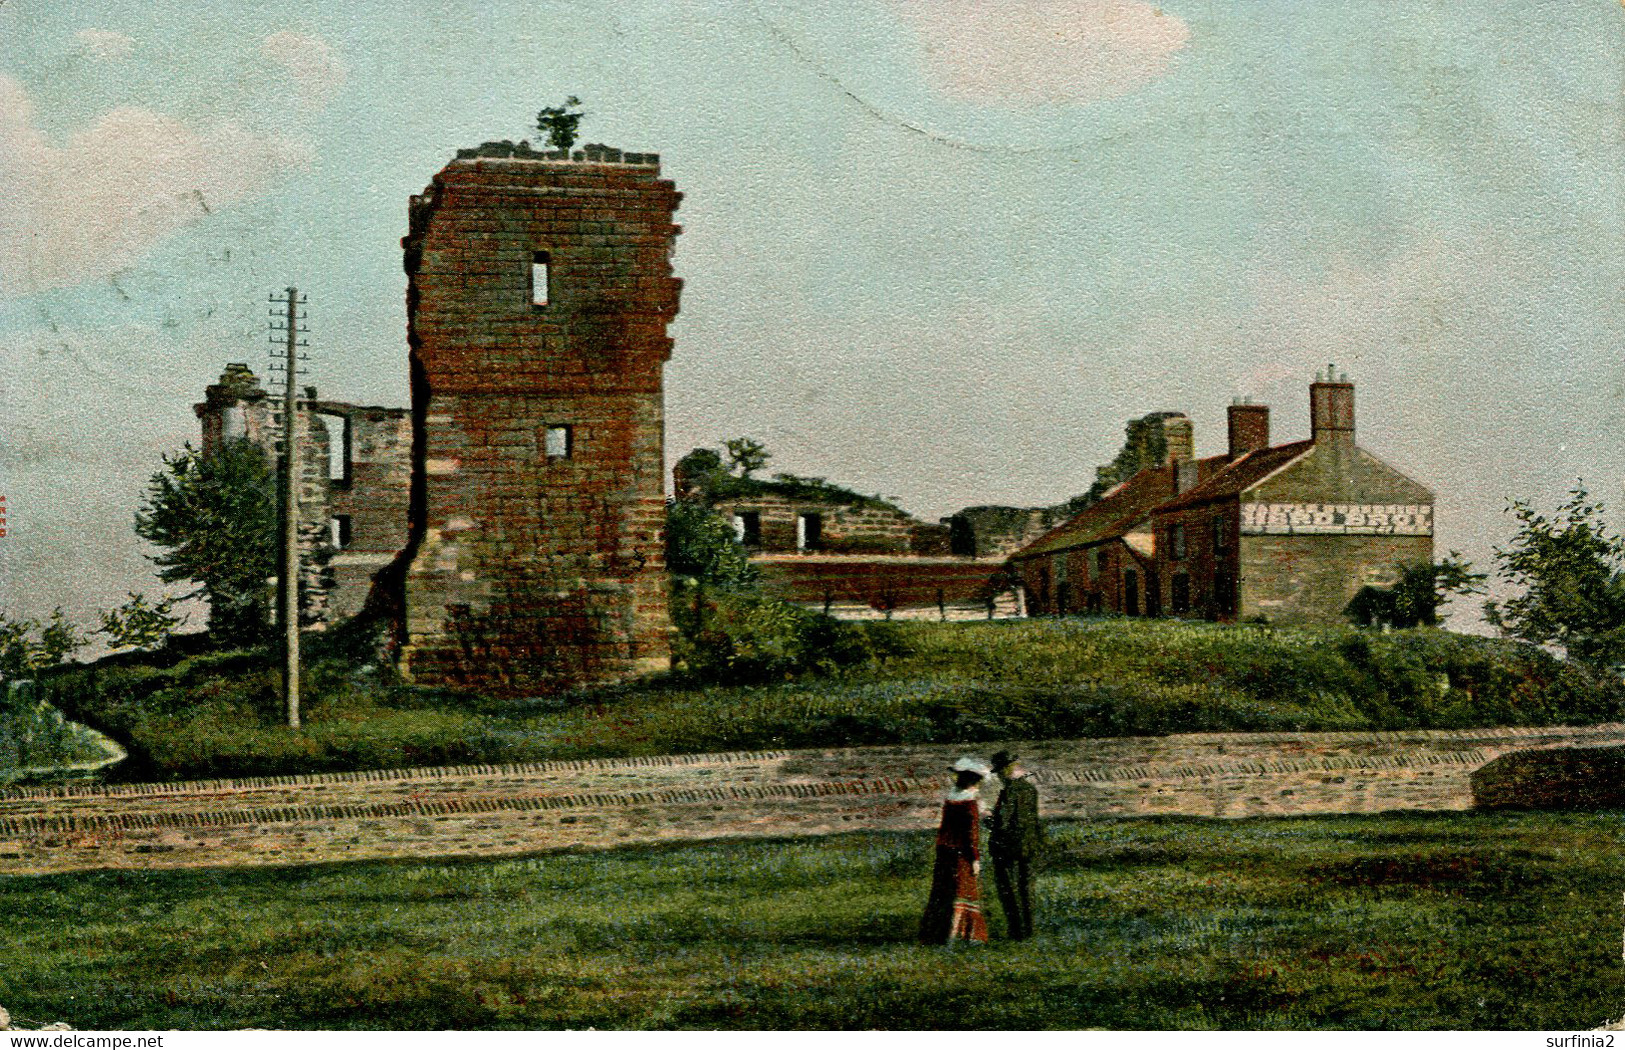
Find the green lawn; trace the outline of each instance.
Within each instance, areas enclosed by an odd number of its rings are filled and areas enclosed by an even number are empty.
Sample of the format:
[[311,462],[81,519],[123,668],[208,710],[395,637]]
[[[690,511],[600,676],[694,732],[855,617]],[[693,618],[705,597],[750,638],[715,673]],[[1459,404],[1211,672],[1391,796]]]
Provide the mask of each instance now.
[[304,730],[294,734],[281,727],[274,662],[263,652],[198,656],[169,667],[119,666],[64,671],[49,683],[59,707],[128,746],[132,757],[114,773],[128,779],[159,779],[726,750],[1136,735],[1199,731],[1341,730],[1593,723],[1620,718],[1625,686],[1530,646],[1427,629],[1382,634],[1348,627],[1298,628],[1137,620],[1072,618],[998,622],[877,624],[867,627],[876,657],[845,671],[749,685],[705,685],[673,676],[624,687],[529,699],[499,699],[400,686],[380,671],[335,654],[309,667]]
[[366,863],[311,867],[0,878],[6,936],[0,944],[0,1003],[28,1021],[61,1019],[81,1028],[1111,1028],[1583,1029],[1625,1012],[1620,956],[1620,814],[1307,818],[1238,821],[1146,820],[1051,824],[1055,856],[1039,885],[1041,931],[1033,941],[995,944],[951,950],[912,943],[928,880],[929,832],[696,845],[471,862]]

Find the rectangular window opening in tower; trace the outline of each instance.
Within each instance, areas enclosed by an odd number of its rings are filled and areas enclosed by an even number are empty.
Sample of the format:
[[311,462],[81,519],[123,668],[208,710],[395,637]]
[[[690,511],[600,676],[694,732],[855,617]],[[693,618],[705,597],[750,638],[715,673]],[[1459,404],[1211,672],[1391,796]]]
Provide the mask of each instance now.
[[550,425],[545,428],[543,439],[543,451],[546,458],[551,460],[572,458],[573,452],[573,443],[572,428],[567,425]]
[[545,251],[533,252],[531,271],[531,304],[536,307],[545,307],[549,304],[550,280],[550,254]]

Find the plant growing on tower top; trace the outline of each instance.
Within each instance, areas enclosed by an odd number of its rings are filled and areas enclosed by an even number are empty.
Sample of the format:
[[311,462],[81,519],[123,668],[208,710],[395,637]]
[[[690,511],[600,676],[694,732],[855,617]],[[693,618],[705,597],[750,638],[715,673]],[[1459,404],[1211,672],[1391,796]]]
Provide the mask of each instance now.
[[537,114],[537,129],[546,135],[549,143],[556,149],[569,150],[577,140],[579,124],[584,114],[579,108],[580,99],[572,94],[561,106],[544,108]]

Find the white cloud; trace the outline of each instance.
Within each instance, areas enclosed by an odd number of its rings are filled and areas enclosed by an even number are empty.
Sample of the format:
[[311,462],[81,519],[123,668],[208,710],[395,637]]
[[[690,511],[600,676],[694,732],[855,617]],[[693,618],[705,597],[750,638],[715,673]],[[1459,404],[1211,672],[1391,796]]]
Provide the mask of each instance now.
[[889,0],[900,16],[916,29],[927,52],[928,73],[941,91],[970,101],[1002,103],[1063,103],[1099,100],[1128,93],[1162,76],[1189,38],[1189,27],[1180,19],[1139,0],[1006,0],[997,4],[979,0]]
[[281,31],[266,37],[260,49],[262,55],[285,69],[293,81],[300,104],[306,108],[321,109],[331,101],[345,81],[347,72],[335,49],[320,38],[288,31]]
[[135,45],[135,40],[127,35],[114,31],[95,28],[86,28],[75,34],[75,38],[95,57],[101,59],[116,59],[129,54]]
[[139,107],[118,107],[71,135],[64,146],[52,145],[32,123],[31,102],[21,83],[0,74],[0,181],[8,190],[0,199],[0,293],[28,293],[102,278],[134,264],[157,243],[222,206],[256,196],[281,174],[309,163],[309,148],[289,141],[252,134],[229,123],[196,130],[171,117]]

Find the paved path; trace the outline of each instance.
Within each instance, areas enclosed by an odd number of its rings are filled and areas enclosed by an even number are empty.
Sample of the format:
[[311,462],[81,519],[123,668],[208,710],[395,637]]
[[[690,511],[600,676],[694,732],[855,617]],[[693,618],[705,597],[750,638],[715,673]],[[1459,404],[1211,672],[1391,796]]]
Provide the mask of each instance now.
[[[919,829],[934,826],[947,763],[962,751],[985,754],[1002,744],[978,747],[899,747],[757,752],[128,785],[74,785],[0,790],[0,875],[89,869],[295,863],[368,858],[479,855],[747,835],[798,835],[862,829]],[[1534,748],[1625,744],[1625,723],[1589,727],[1371,733],[1186,734],[1166,737],[1032,742],[1015,746],[1036,773],[1047,816],[1097,817],[1169,814],[1223,817],[1402,810],[1461,810],[1471,806],[1470,773],[1503,753]]]

